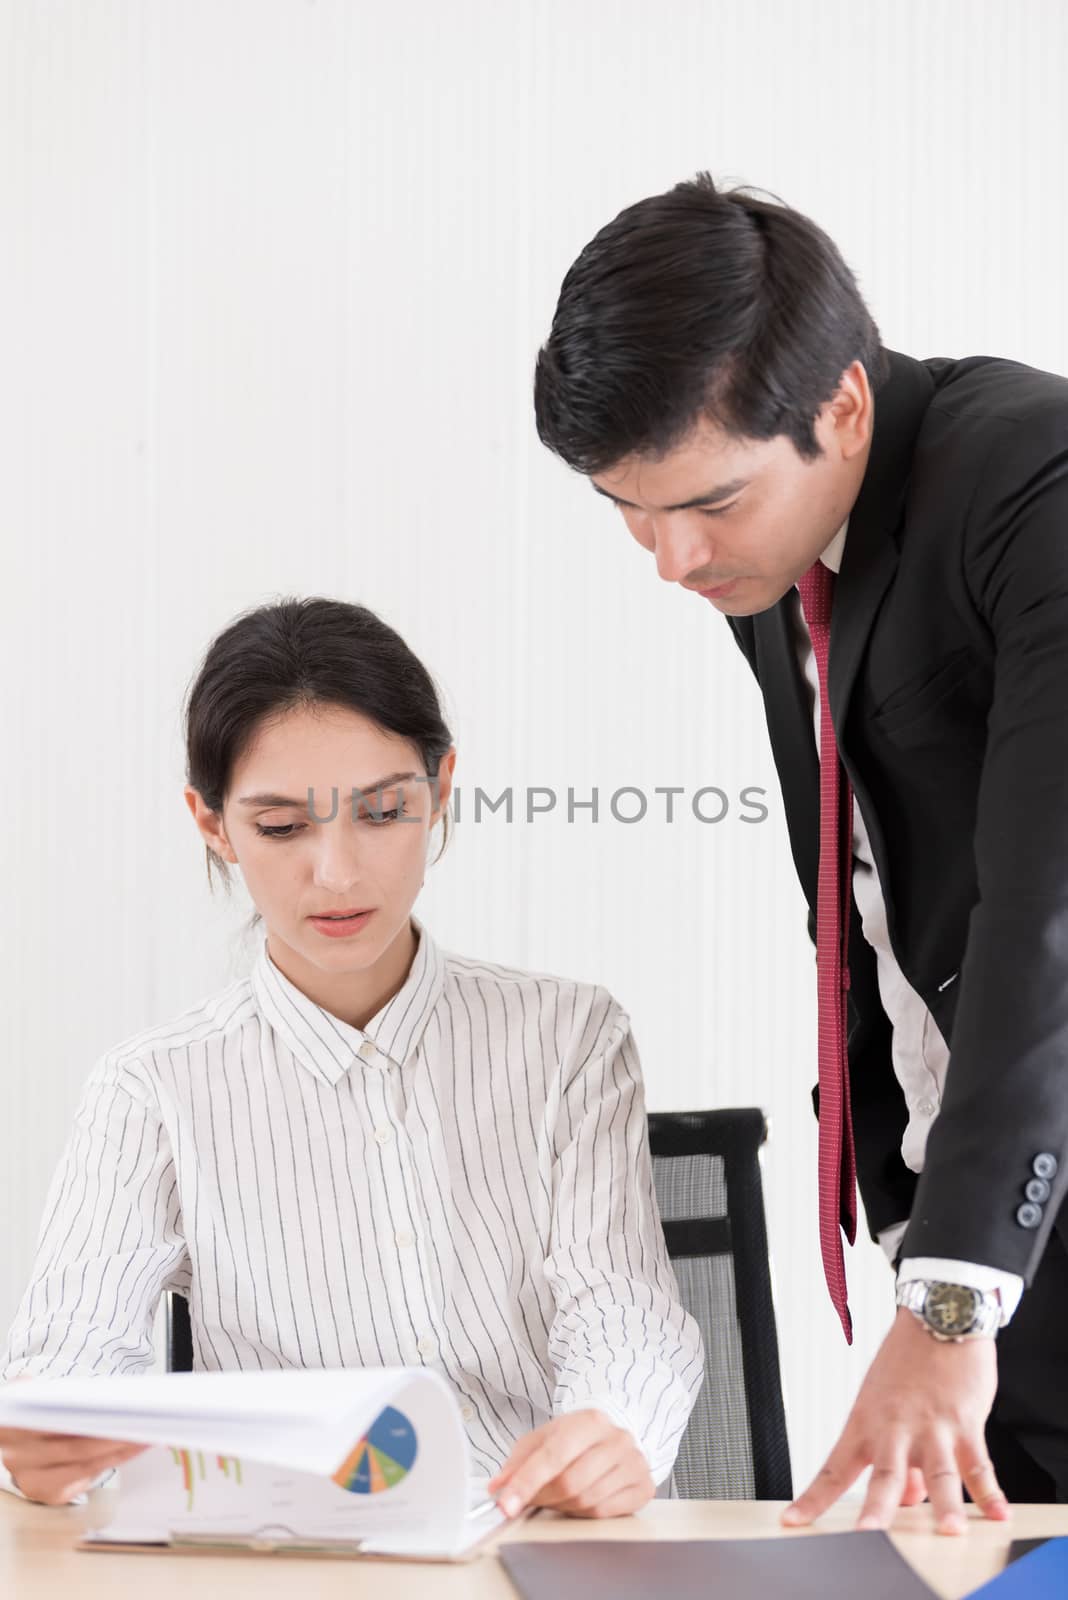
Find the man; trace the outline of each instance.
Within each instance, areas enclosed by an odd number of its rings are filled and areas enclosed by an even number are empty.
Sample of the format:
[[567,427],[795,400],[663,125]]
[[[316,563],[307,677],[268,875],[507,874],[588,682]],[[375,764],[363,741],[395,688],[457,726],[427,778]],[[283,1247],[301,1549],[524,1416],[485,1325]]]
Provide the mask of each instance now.
[[1068,380],[990,357],[918,360],[887,350],[835,245],[805,216],[702,175],[628,208],[599,232],[568,271],[535,377],[536,420],[542,441],[616,503],[632,536],[655,557],[658,573],[724,613],[759,682],[784,797],[793,858],[811,909],[818,968],[821,1243],[828,1286],[849,1338],[839,1221],[853,1237],[853,1159],[870,1229],[897,1264],[897,1314],[828,1462],[785,1519],[808,1523],[873,1465],[859,1525],[886,1527],[898,1506],[929,1497],[941,1532],[964,1529],[962,1484],[988,1517],[1003,1518],[1012,1500],[1068,1500],[1068,948]]

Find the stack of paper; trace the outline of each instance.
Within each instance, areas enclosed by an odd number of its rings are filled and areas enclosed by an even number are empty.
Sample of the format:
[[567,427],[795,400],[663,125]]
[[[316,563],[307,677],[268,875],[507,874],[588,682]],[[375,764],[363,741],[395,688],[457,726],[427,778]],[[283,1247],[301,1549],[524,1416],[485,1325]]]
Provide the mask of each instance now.
[[437,1559],[463,1559],[504,1518],[470,1474],[468,1444],[454,1396],[440,1376],[426,1369],[385,1368],[364,1370],[294,1369],[264,1372],[219,1372],[92,1378],[36,1378],[0,1388],[0,1424],[154,1445],[119,1468],[119,1498],[113,1519],[83,1542],[91,1548],[177,1544],[252,1545],[257,1548],[322,1549]]

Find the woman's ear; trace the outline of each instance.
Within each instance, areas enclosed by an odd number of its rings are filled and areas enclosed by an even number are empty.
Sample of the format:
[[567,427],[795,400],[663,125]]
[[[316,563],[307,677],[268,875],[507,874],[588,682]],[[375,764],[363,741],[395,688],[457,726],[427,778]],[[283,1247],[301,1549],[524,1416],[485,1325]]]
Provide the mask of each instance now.
[[442,758],[440,762],[436,782],[432,782],[430,787],[434,806],[431,817],[431,826],[434,826],[447,809],[452,793],[454,771],[456,760],[456,750],[453,746]]
[[190,810],[198,829],[207,845],[222,861],[238,865],[238,860],[226,835],[221,816],[209,808],[198,791],[187,784],[183,792],[184,798]]

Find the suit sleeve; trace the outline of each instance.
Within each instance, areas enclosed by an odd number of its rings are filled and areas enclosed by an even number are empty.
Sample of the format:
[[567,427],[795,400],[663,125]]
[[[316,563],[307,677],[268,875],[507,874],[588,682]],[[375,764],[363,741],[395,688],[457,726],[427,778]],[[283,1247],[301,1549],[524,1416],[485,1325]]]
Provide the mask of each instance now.
[[970,917],[942,1109],[932,1131],[901,1255],[969,1260],[1032,1278],[1068,1183],[1068,418],[1052,409],[1025,425],[1011,422],[988,456],[967,522],[964,569],[976,609],[995,642],[995,675],[973,845],[979,895]]

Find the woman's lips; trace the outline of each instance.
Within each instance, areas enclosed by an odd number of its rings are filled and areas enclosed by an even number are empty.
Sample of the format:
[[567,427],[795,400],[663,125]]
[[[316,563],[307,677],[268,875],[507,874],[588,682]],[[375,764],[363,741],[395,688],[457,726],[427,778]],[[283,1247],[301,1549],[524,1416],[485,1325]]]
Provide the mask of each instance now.
[[323,916],[312,916],[308,919],[316,929],[328,937],[337,938],[349,937],[362,930],[374,913],[372,909],[357,913],[342,918]]

